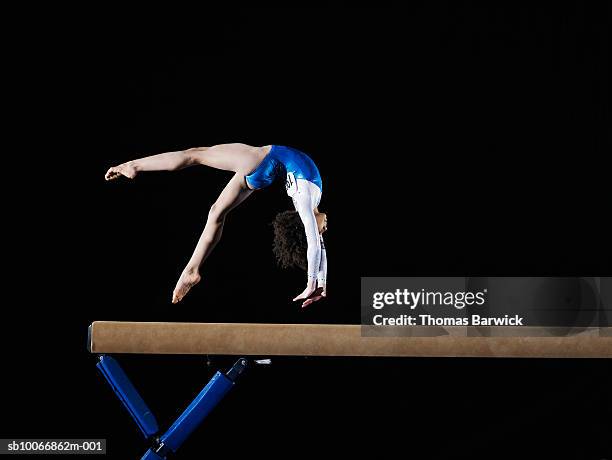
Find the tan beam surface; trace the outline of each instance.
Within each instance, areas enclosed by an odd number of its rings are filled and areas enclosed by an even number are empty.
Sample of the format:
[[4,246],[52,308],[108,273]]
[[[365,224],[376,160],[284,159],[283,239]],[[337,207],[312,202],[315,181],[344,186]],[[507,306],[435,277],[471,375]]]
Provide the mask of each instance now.
[[525,328],[431,328],[433,334],[442,333],[447,335],[431,337],[362,337],[360,325],[265,324],[214,323],[111,322],[106,321],[96,321],[90,327],[89,348],[92,353],[181,354],[241,355],[262,356],[382,356],[413,357],[509,357],[612,358],[612,328],[590,329],[568,336],[553,336],[549,334],[560,334],[558,330],[532,328],[530,337],[525,337]]

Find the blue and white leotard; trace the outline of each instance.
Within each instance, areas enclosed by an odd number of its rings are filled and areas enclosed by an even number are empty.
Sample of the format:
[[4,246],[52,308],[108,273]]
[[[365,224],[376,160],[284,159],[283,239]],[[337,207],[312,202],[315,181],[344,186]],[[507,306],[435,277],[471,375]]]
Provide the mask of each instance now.
[[245,176],[246,183],[252,189],[261,189],[269,186],[278,178],[286,179],[285,185],[288,194],[292,199],[304,225],[307,242],[307,274],[309,279],[316,279],[319,286],[326,286],[327,262],[325,247],[322,236],[319,234],[314,212],[320,202],[322,191],[322,180],[318,168],[312,159],[303,152],[286,146],[272,145],[271,150],[253,172]]
[[254,171],[245,177],[249,187],[253,189],[259,189],[264,188],[270,185],[279,177],[285,179],[287,173],[292,173],[296,179],[303,179],[313,183],[322,191],[322,180],[318,169],[313,160],[306,154],[298,150],[286,146],[272,145],[270,151]]

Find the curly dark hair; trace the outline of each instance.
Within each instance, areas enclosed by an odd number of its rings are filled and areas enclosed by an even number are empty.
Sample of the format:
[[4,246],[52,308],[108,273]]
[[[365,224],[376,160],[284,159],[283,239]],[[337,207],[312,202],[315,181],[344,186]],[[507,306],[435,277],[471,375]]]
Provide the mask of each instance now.
[[272,224],[274,231],[273,252],[279,265],[283,268],[297,267],[307,271],[307,243],[304,226],[298,212],[289,210],[277,214]]

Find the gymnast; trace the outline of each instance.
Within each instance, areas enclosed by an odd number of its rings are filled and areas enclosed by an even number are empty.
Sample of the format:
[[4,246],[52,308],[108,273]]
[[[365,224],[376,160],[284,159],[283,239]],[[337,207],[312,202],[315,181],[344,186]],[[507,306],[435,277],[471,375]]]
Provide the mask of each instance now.
[[274,234],[273,251],[280,266],[286,268],[295,266],[307,270],[307,287],[292,301],[302,301],[302,308],[326,297],[327,258],[322,235],[327,229],[327,215],[318,211],[322,190],[322,181],[319,171],[312,159],[302,152],[292,148],[276,145],[258,147],[235,143],[163,153],[131,161],[110,168],[105,175],[105,180],[113,180],[123,176],[132,180],[140,172],[165,170],[172,171],[195,165],[203,165],[218,169],[235,172],[210,209],[203,232],[189,261],[180,276],[172,295],[172,303],[177,303],[201,280],[200,267],[220,240],[226,215],[254,192],[270,185],[279,177],[284,177],[287,194],[293,199],[295,211],[285,211],[278,214],[273,222]]

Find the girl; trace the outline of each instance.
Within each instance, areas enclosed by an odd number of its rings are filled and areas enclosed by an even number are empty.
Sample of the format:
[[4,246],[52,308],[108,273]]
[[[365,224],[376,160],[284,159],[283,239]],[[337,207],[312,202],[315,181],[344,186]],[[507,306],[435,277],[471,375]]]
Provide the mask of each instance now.
[[172,171],[195,165],[203,165],[235,173],[210,209],[205,227],[191,258],[180,276],[172,295],[172,303],[178,303],[200,279],[199,269],[220,239],[227,214],[257,190],[267,187],[279,177],[284,178],[287,193],[293,200],[295,211],[286,211],[277,215],[273,224],[275,233],[273,249],[279,263],[282,267],[297,266],[307,270],[307,287],[292,300],[302,300],[302,308],[326,297],[327,258],[322,236],[327,229],[327,215],[318,211],[322,190],[322,181],[319,171],[312,159],[302,152],[285,146],[273,145],[258,147],[241,144],[224,144],[210,147],[191,148],[185,151],[168,152],[131,161],[110,168],[105,175],[105,180],[113,180],[122,176],[132,179],[140,172],[167,170]]

